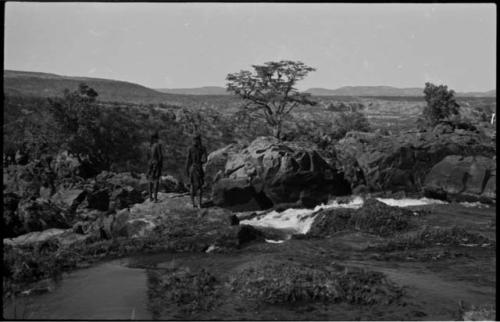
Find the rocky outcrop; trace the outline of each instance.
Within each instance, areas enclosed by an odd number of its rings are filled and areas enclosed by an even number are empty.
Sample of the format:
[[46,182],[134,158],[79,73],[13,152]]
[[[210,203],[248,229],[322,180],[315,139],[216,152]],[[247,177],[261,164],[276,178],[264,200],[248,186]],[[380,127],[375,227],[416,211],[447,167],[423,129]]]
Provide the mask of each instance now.
[[108,186],[110,190],[114,190],[115,188],[122,187],[130,186],[139,191],[147,191],[148,187],[148,180],[144,174],[137,174],[129,172],[117,173],[105,171],[96,176],[96,182],[101,183],[104,185]]
[[425,182],[424,191],[427,196],[447,200],[468,201],[496,202],[496,159],[480,156],[470,156],[466,157],[458,155],[452,155],[446,157],[434,166],[426,177]]
[[210,187],[223,176],[228,159],[236,154],[245,147],[240,144],[235,143],[222,148],[212,152],[207,156],[207,162],[204,166],[205,178],[206,185]]
[[[433,166],[449,155],[462,155],[467,156],[478,155],[492,157],[496,151],[494,143],[490,140],[478,133],[469,131],[455,131],[446,125],[442,125],[429,132],[408,132],[395,136],[384,136],[374,133],[351,132],[343,139],[338,142],[335,147],[338,159],[338,167],[341,168],[350,182],[357,182],[352,188],[365,184],[368,191],[398,191],[417,192],[421,190],[426,176]],[[363,180],[359,180],[360,172],[355,168],[359,166],[362,173]]]
[[50,228],[69,228],[71,220],[65,215],[63,211],[52,203],[41,200],[30,200],[26,201],[20,201],[18,208],[18,215],[19,219],[22,223],[23,228],[23,232],[41,231]]
[[109,205],[109,209],[113,209],[117,210],[121,209],[126,208],[134,204],[143,202],[144,200],[141,192],[130,186],[124,186],[126,187],[121,187],[113,191],[110,197]]
[[358,209],[327,209],[321,210],[317,213],[309,231],[307,232],[307,236],[312,237],[328,237],[335,233],[342,231],[356,231],[385,237],[409,230],[415,225],[412,219],[412,211],[399,207],[390,206],[375,199],[369,199],[364,202],[363,206]]
[[234,215],[229,211],[221,208],[193,209],[188,195],[159,193],[159,202],[155,203],[148,200],[142,203],[136,204],[128,209],[123,209],[114,214],[100,213],[94,221],[80,221],[73,226],[72,232],[87,236],[91,240],[103,240],[124,237],[128,239],[143,239],[154,238],[158,240],[165,240],[173,250],[184,251],[206,251],[210,246],[212,250],[234,248],[254,240],[263,240],[264,233],[258,231],[252,227],[234,225]]
[[180,193],[189,191],[188,190],[186,186],[185,186],[183,182],[170,175],[166,175],[161,177],[159,190],[163,192],[170,193],[175,192]]
[[70,189],[66,190],[64,189],[57,191],[52,197],[51,195],[50,201],[62,209],[69,212],[74,212],[80,203],[84,200],[86,193],[83,189]]
[[213,192],[213,198],[214,204],[239,210],[249,210],[266,209],[275,204],[300,202],[304,207],[311,207],[326,201],[330,195],[341,195],[350,193],[349,183],[345,181],[342,174],[322,158],[317,151],[308,149],[306,147],[282,143],[271,137],[259,137],[246,148],[236,153],[229,155],[222,176],[214,183]]

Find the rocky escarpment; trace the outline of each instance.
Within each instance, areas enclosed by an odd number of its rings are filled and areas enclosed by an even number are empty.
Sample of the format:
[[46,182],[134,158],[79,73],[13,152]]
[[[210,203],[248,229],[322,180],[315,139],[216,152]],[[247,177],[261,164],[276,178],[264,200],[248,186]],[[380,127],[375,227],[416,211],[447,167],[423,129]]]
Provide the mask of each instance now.
[[343,169],[347,179],[352,183],[354,191],[396,191],[421,192],[426,178],[432,167],[449,155],[480,156],[491,158],[495,155],[496,149],[494,141],[477,132],[460,129],[455,129],[442,124],[431,131],[423,132],[408,132],[395,136],[385,136],[375,133],[350,132],[335,145],[338,161],[338,167]]
[[[217,180],[213,184],[213,202],[217,205],[238,210],[250,210],[265,209],[277,204],[286,203],[297,203],[305,207],[312,207],[328,200],[330,195],[344,195],[350,193],[350,184],[344,180],[343,174],[323,159],[317,151],[309,147],[291,143],[283,143],[272,137],[259,137],[247,147],[237,152],[233,151],[228,153],[224,168],[220,170]],[[209,156],[209,160],[218,160],[219,167],[224,158],[216,158],[215,154],[219,155],[221,151],[217,151]],[[209,161],[206,168],[210,169],[217,167]]]

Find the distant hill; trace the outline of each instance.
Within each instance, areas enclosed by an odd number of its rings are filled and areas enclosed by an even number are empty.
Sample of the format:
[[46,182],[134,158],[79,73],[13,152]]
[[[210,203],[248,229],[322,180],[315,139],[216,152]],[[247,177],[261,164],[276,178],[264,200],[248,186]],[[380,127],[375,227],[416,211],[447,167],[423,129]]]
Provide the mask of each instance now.
[[[383,97],[394,96],[398,97],[411,96],[423,96],[423,88],[399,88],[388,86],[347,86],[336,89],[311,88],[305,91],[306,92],[318,96],[362,96]],[[455,95],[463,97],[496,97],[496,90],[492,90],[487,92],[468,92],[464,93],[458,92]]]
[[103,101],[132,102],[130,103],[154,103],[167,102],[173,100],[171,96],[146,87],[141,85],[123,81],[95,78],[80,77],[62,76],[54,74],[34,72],[4,70],[4,93],[8,94],[19,95],[39,96],[44,97],[61,96],[65,88],[72,90],[77,88],[80,82],[84,82],[97,91],[99,95],[99,99]]
[[207,87],[189,88],[178,88],[166,89],[168,88],[160,89],[155,89],[158,91],[165,93],[173,94],[192,95],[228,95],[232,94],[228,92],[224,87],[214,86],[205,86]]

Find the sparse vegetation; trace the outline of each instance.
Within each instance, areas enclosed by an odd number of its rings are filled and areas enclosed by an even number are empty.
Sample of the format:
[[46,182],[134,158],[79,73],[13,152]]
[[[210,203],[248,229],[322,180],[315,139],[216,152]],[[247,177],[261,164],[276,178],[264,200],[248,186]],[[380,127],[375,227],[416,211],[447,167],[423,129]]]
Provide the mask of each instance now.
[[463,228],[457,227],[446,228],[446,229],[442,228],[434,229],[427,227],[415,233],[404,235],[400,235],[392,239],[382,246],[384,251],[394,251],[412,249],[417,249],[436,246],[450,246],[469,245],[494,247],[496,243],[486,237],[478,234],[469,232]]
[[170,306],[174,305],[178,308],[185,314],[193,313],[199,311],[207,311],[213,308],[217,303],[221,295],[221,288],[220,281],[206,270],[202,269],[198,272],[192,272],[188,269],[182,268],[175,268],[164,271],[148,270],[147,274],[148,278],[148,296],[150,300],[148,303],[149,307],[153,314],[153,318],[157,319],[161,317],[163,311],[168,310]]
[[333,137],[337,139],[343,138],[349,131],[353,131],[370,132],[371,128],[368,120],[362,111],[353,111],[351,112],[340,112],[334,120],[333,125]]
[[402,294],[400,289],[386,280],[384,275],[378,272],[371,272],[358,269],[351,269],[340,267],[322,269],[307,265],[290,262],[286,263],[271,263],[249,266],[233,278],[232,289],[248,297],[257,299],[271,304],[316,301],[324,301],[333,303],[344,302],[355,304],[388,304],[398,299]]

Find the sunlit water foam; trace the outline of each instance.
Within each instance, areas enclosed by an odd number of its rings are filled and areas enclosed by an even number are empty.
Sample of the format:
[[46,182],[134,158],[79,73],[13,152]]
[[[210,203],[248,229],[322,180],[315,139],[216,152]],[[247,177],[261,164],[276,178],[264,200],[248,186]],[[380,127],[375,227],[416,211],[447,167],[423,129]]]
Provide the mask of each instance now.
[[[281,212],[273,211],[259,215],[251,219],[241,221],[241,224],[251,225],[257,227],[268,227],[277,229],[288,230],[295,234],[306,234],[310,229],[315,219],[317,214],[320,210],[327,209],[343,208],[358,209],[363,205],[364,201],[361,197],[357,196],[351,199],[347,202],[341,202],[334,200],[327,204],[317,206],[313,209],[299,209],[291,208]],[[426,198],[414,199],[406,198],[402,199],[380,198],[376,199],[390,206],[408,207],[413,206],[419,206],[435,204],[447,204],[444,201]],[[277,241],[267,241],[272,243]]]

